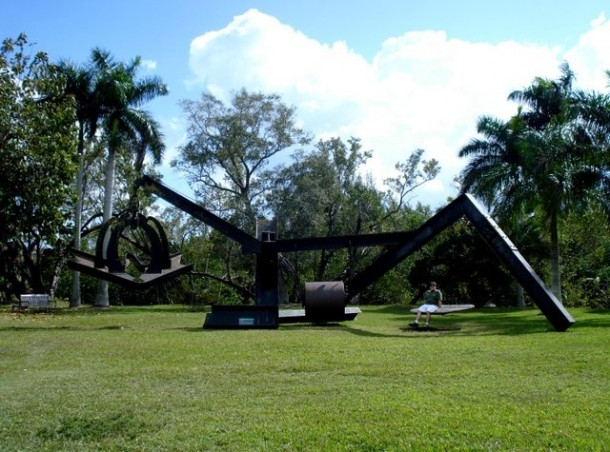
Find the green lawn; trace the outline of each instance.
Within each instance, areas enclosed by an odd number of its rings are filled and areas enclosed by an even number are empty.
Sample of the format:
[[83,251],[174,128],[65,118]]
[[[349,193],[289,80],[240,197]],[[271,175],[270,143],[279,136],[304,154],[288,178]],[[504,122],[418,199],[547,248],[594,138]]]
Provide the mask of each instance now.
[[576,323],[567,332],[557,333],[538,310],[475,310],[432,319],[437,331],[420,332],[403,329],[412,318],[407,306],[365,307],[355,321],[326,326],[288,325],[275,330],[202,330],[204,314],[181,306],[61,310],[53,314],[14,314],[4,307],[0,314],[0,450],[64,450],[171,451],[228,450],[393,451],[416,450],[566,450],[610,450],[610,312],[570,309]]

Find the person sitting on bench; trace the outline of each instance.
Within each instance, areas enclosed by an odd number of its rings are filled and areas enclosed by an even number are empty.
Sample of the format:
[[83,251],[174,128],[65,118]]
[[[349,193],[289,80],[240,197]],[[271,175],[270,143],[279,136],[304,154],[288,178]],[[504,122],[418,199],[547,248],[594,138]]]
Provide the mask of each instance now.
[[439,309],[442,305],[442,293],[438,288],[435,281],[430,282],[430,287],[424,294],[424,303],[418,308],[415,319],[409,326],[415,327],[419,327],[419,321],[422,313],[426,313],[426,318],[425,322],[424,327],[429,327],[430,320],[431,314]]

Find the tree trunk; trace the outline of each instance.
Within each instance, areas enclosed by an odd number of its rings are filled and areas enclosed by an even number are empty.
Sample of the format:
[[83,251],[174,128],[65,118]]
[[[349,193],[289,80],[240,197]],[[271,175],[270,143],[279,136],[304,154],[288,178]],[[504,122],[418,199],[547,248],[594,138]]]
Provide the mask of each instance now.
[[556,213],[553,213],[551,219],[550,231],[551,235],[550,245],[551,265],[551,290],[561,304],[562,301],[561,292],[561,275],[559,259],[558,221]]
[[68,250],[61,249],[59,255],[60,256],[55,266],[49,290],[49,295],[51,299],[55,298],[56,289],[59,283],[61,277],[61,273],[66,259],[69,252]]
[[516,302],[517,308],[521,309],[525,308],[525,303],[523,286],[516,281],[515,280],[516,288]]
[[[111,147],[108,148],[108,158],[105,183],[104,194],[103,221],[106,222],[111,218],[112,212],[112,200],[114,181],[114,176],[116,156],[115,150]],[[95,304],[96,307],[109,307],[108,282],[103,280],[99,280]]]
[[[74,231],[73,248],[77,250],[81,250],[82,209],[82,204],[84,161],[84,146],[82,143],[82,129],[79,133],[79,167],[76,180],[76,193],[77,197],[76,202],[74,220]],[[73,271],[72,276],[72,290],[70,300],[70,308],[77,308],[81,306],[80,279],[80,272],[76,271]]]

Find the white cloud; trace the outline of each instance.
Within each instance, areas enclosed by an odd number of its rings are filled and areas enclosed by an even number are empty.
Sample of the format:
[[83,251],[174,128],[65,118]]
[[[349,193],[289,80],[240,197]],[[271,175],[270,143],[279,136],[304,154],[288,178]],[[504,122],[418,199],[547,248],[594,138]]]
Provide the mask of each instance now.
[[577,82],[580,86],[598,91],[603,91],[608,85],[608,80],[604,73],[605,70],[610,69],[610,52],[608,52],[608,43],[610,43],[610,23],[602,12],[599,17],[592,21],[590,30],[583,34],[574,48],[566,52],[565,58],[569,62],[572,69],[576,74]]
[[184,144],[187,138],[186,135],[186,128],[187,126],[184,118],[175,116],[164,119],[164,127],[166,148],[163,160],[163,171],[170,169],[170,162],[178,157],[178,148]]
[[475,43],[450,38],[442,31],[414,31],[387,38],[371,62],[356,53],[345,42],[321,43],[268,15],[252,10],[236,17],[223,29],[202,34],[191,42],[190,66],[195,78],[189,82],[227,101],[231,91],[242,88],[278,93],[286,103],[296,106],[304,128],[320,136],[360,137],[365,149],[374,149],[373,158],[367,169],[381,179],[390,174],[396,162],[405,159],[411,151],[423,147],[427,159],[433,157],[440,161],[443,171],[439,180],[421,189],[419,202],[436,205],[444,204],[446,197],[456,195],[451,183],[465,162],[457,157],[458,150],[474,136],[477,118],[485,113],[505,118],[516,112],[516,105],[505,100],[510,92],[528,86],[536,76],[555,78],[559,73],[559,64],[566,59],[572,64],[579,81],[591,82],[603,77],[603,69],[610,68],[610,56],[605,50],[610,38],[610,26],[603,15],[591,23],[591,29],[582,36],[576,48],[568,49],[508,41],[497,44]]
[[157,66],[157,62],[153,60],[143,59],[142,58],[141,63],[142,67],[149,71],[153,71],[156,70]]

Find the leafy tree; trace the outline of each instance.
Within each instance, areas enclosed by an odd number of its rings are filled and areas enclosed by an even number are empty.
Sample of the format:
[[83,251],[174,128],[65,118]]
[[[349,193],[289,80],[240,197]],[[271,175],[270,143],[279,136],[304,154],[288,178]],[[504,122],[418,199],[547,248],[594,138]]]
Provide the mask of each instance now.
[[[279,236],[285,238],[320,237],[383,231],[402,222],[409,194],[418,186],[435,177],[439,169],[436,160],[423,161],[423,150],[416,151],[404,162],[397,165],[397,176],[387,181],[389,189],[385,192],[378,190],[371,176],[363,174],[362,168],[370,156],[370,151],[363,151],[359,139],[351,138],[345,142],[339,138],[320,140],[309,152],[302,147],[310,142],[310,137],[295,125],[295,110],[285,106],[277,95],[255,94],[242,90],[234,94],[228,107],[210,94],[204,94],[200,101],[182,101],[189,121],[188,142],[181,149],[180,158],[171,163],[186,174],[199,200],[209,209],[246,231],[254,231],[255,221],[273,215],[277,224]],[[291,300],[298,300],[300,283],[303,278],[336,278],[355,271],[370,256],[370,250],[353,249],[343,250],[322,250],[318,252],[303,252],[280,257],[281,270],[292,281]],[[242,256],[239,245],[214,231],[207,235],[209,258],[205,260],[205,268],[216,268],[218,277],[204,271],[206,278],[222,281],[239,292],[242,299],[251,297],[253,286],[253,260]],[[295,148],[291,163],[272,167],[273,163],[281,162],[281,151]],[[210,256],[222,256],[221,263]]]
[[[203,94],[199,101],[183,100],[182,105],[188,121],[187,142],[180,150],[180,157],[171,164],[185,174],[199,200],[209,209],[244,230],[254,232],[256,220],[265,217],[264,196],[270,182],[263,177],[265,169],[287,149],[308,143],[311,138],[296,125],[294,108],[284,105],[278,95],[272,94],[251,93],[243,89],[232,95],[229,106],[209,94]],[[222,278],[228,285],[245,287],[247,293],[253,282],[247,275],[252,273],[252,261],[240,255],[240,246],[215,232],[209,235],[215,245],[215,249],[223,261]]]
[[562,221],[561,240],[562,254],[565,258],[563,267],[564,281],[564,291],[571,297],[573,305],[597,308],[610,308],[610,226],[601,207],[592,204],[585,212],[571,213]]
[[43,51],[30,54],[26,35],[22,34],[15,39],[5,39],[0,50],[0,172],[2,176],[0,183],[0,244],[0,285],[4,299],[26,292],[46,292],[51,290],[51,276],[43,268],[57,268],[59,254],[52,248],[64,246],[67,231],[66,226],[72,204],[73,191],[72,186],[76,171],[76,134],[74,128],[74,104],[63,96],[64,80],[57,68],[49,62],[47,55]]
[[[352,137],[346,143],[339,138],[320,140],[310,153],[302,151],[295,155],[294,162],[276,173],[273,192],[269,202],[272,210],[277,213],[280,236],[288,238],[325,237],[341,235],[354,235],[375,232],[402,230],[409,227],[407,219],[410,215],[406,202],[409,193],[418,186],[435,177],[439,169],[436,160],[423,161],[423,150],[417,150],[408,157],[407,161],[396,165],[397,175],[385,181],[389,188],[386,192],[379,190],[370,175],[363,174],[362,169],[371,155],[371,151],[363,151],[360,140]],[[296,299],[301,277],[318,280],[352,277],[377,251],[373,248],[366,249],[350,247],[342,250],[329,249],[317,252],[299,253],[285,258],[286,270],[293,278],[293,295]]]
[[[370,158],[370,151],[363,151],[359,139],[351,138],[346,144],[339,138],[320,140],[311,152],[301,150],[293,155],[293,163],[269,176],[275,188],[271,191],[267,201],[277,217],[279,235],[284,238],[324,237],[338,235],[356,234],[366,230],[382,215],[382,194],[377,191],[370,180],[364,179],[360,173],[361,166]],[[323,249],[318,252],[297,253],[291,256],[284,256],[284,269],[293,279],[293,297],[297,298],[300,285],[300,271],[313,280],[333,279],[341,275],[357,258],[356,250]]]
[[409,197],[415,189],[434,179],[439,173],[441,169],[439,163],[436,159],[424,160],[423,158],[425,151],[422,149],[417,149],[403,162],[396,162],[395,167],[397,174],[393,177],[387,178],[384,182],[389,187],[385,197],[386,213],[383,218],[384,221],[397,213],[408,203]]
[[187,142],[180,150],[180,157],[171,164],[187,175],[197,196],[207,206],[235,222],[239,227],[253,231],[256,219],[264,214],[261,208],[267,186],[261,174],[280,153],[295,146],[307,144],[310,140],[309,136],[296,125],[295,109],[282,103],[280,97],[274,94],[251,93],[243,89],[233,94],[229,107],[210,94],[203,94],[199,101],[183,100],[182,105],[188,121]]

